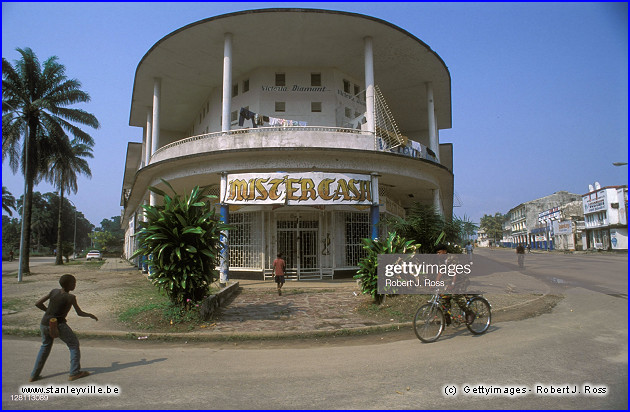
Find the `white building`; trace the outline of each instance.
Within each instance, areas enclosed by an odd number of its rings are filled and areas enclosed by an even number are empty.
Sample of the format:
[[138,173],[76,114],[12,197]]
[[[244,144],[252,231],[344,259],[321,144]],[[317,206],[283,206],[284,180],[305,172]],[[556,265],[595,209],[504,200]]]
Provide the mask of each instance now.
[[627,186],[613,186],[601,187],[598,182],[593,186],[589,186],[590,191],[582,196],[584,212],[585,230],[583,231],[582,242],[586,249],[623,250],[628,250],[627,197]]
[[445,63],[428,45],[401,28],[377,18],[346,12],[305,9],[267,9],[238,12],[209,18],[181,28],[159,40],[140,61],[135,74],[129,124],[143,129],[143,142],[129,144],[122,192],[123,224],[127,231],[127,254],[133,253],[136,222],[142,218],[141,205],[159,201],[146,189],[167,180],[183,195],[196,185],[220,188],[221,213],[236,228],[229,233],[229,270],[233,277],[238,272],[265,273],[278,252],[284,252],[289,269],[301,279],[347,274],[355,270],[362,251],[361,238],[378,236],[375,225],[383,214],[403,215],[412,202],[432,204],[450,220],[453,202],[452,145],[439,143],[439,130],[451,128],[451,78]]
[[476,247],[490,247],[491,245],[490,239],[488,238],[487,234],[484,229],[478,229],[477,234]]

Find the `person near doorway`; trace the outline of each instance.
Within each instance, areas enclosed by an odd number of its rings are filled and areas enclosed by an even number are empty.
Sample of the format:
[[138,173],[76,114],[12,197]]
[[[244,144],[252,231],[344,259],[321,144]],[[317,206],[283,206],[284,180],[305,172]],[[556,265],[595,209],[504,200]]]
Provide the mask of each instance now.
[[273,263],[273,271],[275,280],[277,287],[278,295],[282,295],[281,289],[285,282],[286,262],[282,257],[282,253],[278,253],[277,257]]

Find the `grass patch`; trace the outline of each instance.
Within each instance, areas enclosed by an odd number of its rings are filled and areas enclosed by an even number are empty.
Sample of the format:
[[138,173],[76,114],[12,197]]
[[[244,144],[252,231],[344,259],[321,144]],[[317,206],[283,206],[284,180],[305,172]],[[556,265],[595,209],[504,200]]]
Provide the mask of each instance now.
[[99,260],[101,261],[86,261],[84,264],[85,267],[89,269],[96,270],[100,269],[105,262],[104,260]]
[[19,311],[24,309],[30,306],[29,302],[25,300],[17,298],[3,298],[2,301],[2,309],[4,310],[8,310]]
[[76,260],[71,260],[67,262],[64,261],[64,265],[73,266],[75,266],[82,265],[84,262]]
[[412,321],[415,314],[419,307],[427,302],[430,296],[428,295],[389,295],[382,304],[378,305],[371,301],[367,301],[360,304],[358,308],[358,313],[370,318],[382,321],[388,321],[393,319],[397,322],[407,322]]
[[[166,295],[148,281],[143,281],[138,286],[126,292],[122,297],[122,303],[118,312],[118,319],[127,327],[134,330],[160,332],[183,332],[190,331],[208,324],[200,319],[198,305],[187,311],[183,310],[179,307],[172,304]],[[209,293],[215,293],[212,289]]]

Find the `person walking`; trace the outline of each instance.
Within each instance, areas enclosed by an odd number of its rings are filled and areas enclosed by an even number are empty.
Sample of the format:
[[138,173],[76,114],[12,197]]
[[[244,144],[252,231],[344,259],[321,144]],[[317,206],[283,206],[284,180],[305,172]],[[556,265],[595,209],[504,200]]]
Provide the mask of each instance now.
[[[61,289],[54,289],[45,296],[36,302],[35,306],[45,312],[40,325],[40,330],[42,338],[42,344],[29,380],[33,382],[40,379],[42,370],[53,346],[54,339],[58,337],[67,345],[70,352],[70,373],[69,380],[72,381],[89,375],[89,372],[80,370],[80,353],[79,342],[75,334],[67,324],[66,317],[73,306],[79,317],[89,317],[97,321],[99,320],[95,315],[82,311],[78,305],[76,296],[69,293],[76,288],[76,277],[66,274],[61,276],[59,282]],[[44,303],[50,300],[47,308]]]
[[279,296],[283,295],[282,294],[281,289],[285,282],[286,264],[285,260],[282,257],[282,253],[278,253],[276,258],[273,263],[273,269],[274,273],[275,281],[277,285],[277,291]]
[[518,258],[518,264],[520,268],[524,268],[525,249],[522,244],[520,244],[516,247],[516,251]]
[[473,247],[470,242],[468,242],[465,247],[467,254],[468,257],[471,262],[472,262]]

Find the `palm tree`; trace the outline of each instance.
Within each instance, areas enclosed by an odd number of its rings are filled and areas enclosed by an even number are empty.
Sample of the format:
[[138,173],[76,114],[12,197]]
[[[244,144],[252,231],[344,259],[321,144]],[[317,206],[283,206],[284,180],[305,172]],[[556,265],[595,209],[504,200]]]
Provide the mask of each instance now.
[[93,158],[92,149],[92,145],[82,143],[76,139],[71,140],[66,136],[61,140],[62,146],[57,148],[52,144],[48,147],[53,149],[49,157],[49,166],[45,174],[45,178],[59,190],[59,207],[57,229],[57,252],[55,264],[59,265],[63,264],[62,231],[62,215],[64,196],[64,191],[68,192],[76,193],[78,189],[77,182],[77,174],[82,174],[91,178],[91,171],[88,163],[85,158]]
[[2,206],[3,210],[7,212],[11,217],[12,213],[11,209],[16,210],[15,202],[15,198],[14,197],[8,190],[5,186],[2,186]]
[[31,48],[18,49],[22,59],[15,61],[14,67],[3,57],[2,62],[2,93],[3,97],[2,106],[2,159],[9,157],[9,164],[15,174],[20,164],[25,178],[25,189],[22,213],[22,230],[20,248],[20,266],[18,272],[18,283],[22,280],[22,273],[29,273],[29,257],[32,197],[33,186],[41,175],[43,162],[40,152],[43,146],[42,137],[61,138],[67,132],[83,143],[88,144],[94,143],[92,137],[72,123],[98,128],[99,124],[95,116],[80,109],[67,107],[71,105],[90,101],[89,95],[80,89],[82,84],[76,79],[68,79],[65,74],[65,66],[59,63],[56,56],[49,57],[42,66]]

